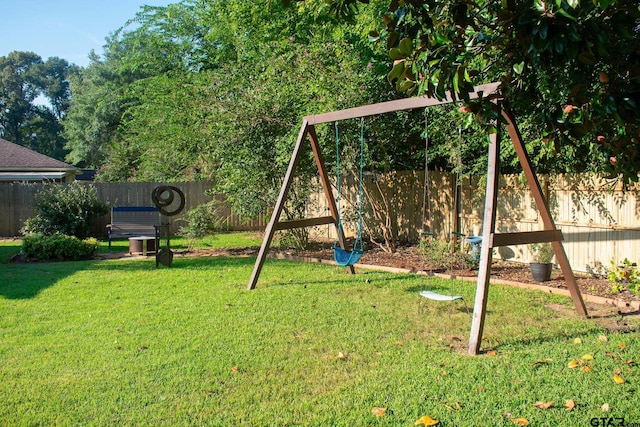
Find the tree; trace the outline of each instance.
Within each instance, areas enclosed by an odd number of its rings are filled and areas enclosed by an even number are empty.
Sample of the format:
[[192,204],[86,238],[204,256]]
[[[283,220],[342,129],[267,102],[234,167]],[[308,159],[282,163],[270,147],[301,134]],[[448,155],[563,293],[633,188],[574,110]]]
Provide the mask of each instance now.
[[[104,169],[100,174],[102,179],[113,180],[132,180],[139,168],[141,150],[159,150],[152,146],[155,141],[147,141],[133,133],[142,128],[138,124],[155,122],[144,134],[145,138],[164,123],[153,117],[140,118],[144,111],[151,113],[152,108],[146,108],[145,103],[158,105],[161,101],[150,97],[161,92],[168,93],[173,89],[167,89],[166,76],[177,76],[179,81],[186,72],[201,68],[193,63],[189,55],[196,45],[202,45],[197,39],[197,31],[190,35],[184,27],[193,22],[191,7],[180,3],[164,7],[145,6],[137,15],[107,38],[103,58],[94,52],[90,54],[91,64],[70,79],[73,100],[64,123],[65,135],[67,139],[68,160],[74,163]],[[163,177],[155,173],[155,179],[175,179],[175,175]],[[153,166],[168,165],[164,160]],[[154,82],[158,82],[160,87],[153,89]],[[131,120],[135,120],[137,124],[127,124]],[[144,173],[140,176],[152,176]],[[167,143],[173,140],[168,138]]]
[[2,137],[23,146],[25,137],[24,127],[35,115],[35,109],[33,102],[39,94],[42,86],[42,76],[41,71],[42,59],[33,52],[11,52],[5,57],[0,57],[0,129]]
[[[200,157],[187,159],[190,152],[216,149],[204,146],[197,139],[213,144],[225,127],[223,120],[237,122],[231,115],[219,114],[218,105],[225,100],[239,99],[230,91],[247,92],[269,104],[266,94],[274,94],[273,104],[282,99],[278,92],[288,93],[295,108],[287,110],[288,117],[278,119],[278,125],[288,134],[304,114],[368,101],[369,94],[381,100],[393,93],[379,77],[382,56],[374,54],[365,31],[348,27],[335,28],[326,15],[315,16],[304,9],[290,13],[283,20],[273,20],[284,8],[277,2],[209,1],[172,5],[168,8],[146,8],[131,21],[137,25],[123,27],[110,37],[103,58],[94,57],[89,67],[73,78],[73,103],[64,123],[72,159],[102,166],[109,163],[110,179],[132,179],[132,170],[141,178],[185,179],[195,168],[202,170]],[[182,167],[168,170],[166,160],[157,154],[161,151],[180,155]],[[334,77],[343,72],[353,73],[347,86]],[[122,160],[129,159],[121,168],[115,165],[114,154]],[[239,109],[229,104],[230,112]],[[280,69],[287,78],[278,77]],[[357,52],[356,56],[343,52]],[[249,121],[242,126],[253,126]],[[269,76],[271,83],[262,76]]]
[[90,56],[91,62],[89,66],[70,78],[72,101],[67,113],[63,120],[64,134],[67,141],[65,147],[68,151],[67,160],[72,163],[95,168],[99,167],[110,157],[109,148],[115,137],[126,102],[122,79],[118,78],[117,63],[102,61],[94,52]]
[[51,106],[51,110],[59,122],[64,117],[69,107],[71,96],[69,79],[71,75],[76,75],[79,71],[79,67],[69,63],[65,60],[57,57],[50,57],[43,65],[44,80],[42,84],[42,94],[48,99]]
[[211,135],[208,125],[208,89],[209,81],[203,74],[176,74],[172,73],[140,80],[130,85],[130,90],[135,91],[139,102],[126,109],[118,129],[116,142],[109,145],[109,155],[102,164],[100,174],[103,179],[112,180],[170,181],[190,180],[208,177],[203,162],[203,154],[208,151],[208,141]]
[[[9,140],[55,158],[63,160],[65,156],[64,139],[61,135],[62,128],[60,121],[65,114],[69,104],[70,96],[67,77],[78,69],[70,65],[64,60],[56,57],[50,58],[45,62],[35,53],[15,51],[4,57],[0,57],[0,135]],[[46,99],[48,103],[42,103],[39,97]]]
[[[372,32],[372,38],[385,39],[392,64],[388,77],[397,89],[410,95],[425,94],[441,98],[451,91],[465,101],[474,85],[499,80],[503,82],[503,89],[519,117],[525,117],[540,144],[546,144],[549,153],[564,151],[576,165],[597,152],[608,161],[595,166],[613,176],[619,176],[625,183],[637,181],[640,168],[640,151],[638,147],[640,131],[640,54],[640,12],[636,0],[565,0],[547,1],[509,0],[501,2],[486,0],[471,2],[452,0],[394,0],[389,2],[389,12],[385,18],[386,28],[382,33]],[[362,0],[330,0],[332,11],[351,19],[357,12],[357,3],[367,3]],[[472,103],[469,108],[486,120],[494,117],[486,104]]]

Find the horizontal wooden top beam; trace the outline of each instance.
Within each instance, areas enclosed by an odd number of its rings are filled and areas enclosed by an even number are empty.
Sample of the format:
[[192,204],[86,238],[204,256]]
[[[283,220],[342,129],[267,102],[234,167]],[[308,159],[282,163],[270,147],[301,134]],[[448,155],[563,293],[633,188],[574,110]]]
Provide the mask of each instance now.
[[[414,109],[447,104],[458,101],[449,94],[445,99],[441,100],[427,96],[406,98],[374,104],[342,110],[314,115],[306,116],[304,119],[311,125],[326,123],[387,113]],[[501,82],[495,82],[489,84],[481,85],[474,88],[474,92],[469,94],[471,99],[476,99],[481,96],[486,97],[496,93]]]

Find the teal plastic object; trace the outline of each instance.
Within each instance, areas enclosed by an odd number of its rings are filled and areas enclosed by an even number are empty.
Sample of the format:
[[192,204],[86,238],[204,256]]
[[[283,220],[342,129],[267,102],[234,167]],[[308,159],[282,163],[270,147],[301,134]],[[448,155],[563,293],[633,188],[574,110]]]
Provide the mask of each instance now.
[[479,261],[481,248],[482,238],[481,236],[471,236],[466,239],[468,243],[472,244],[472,250],[471,255],[473,260],[477,262]]
[[334,245],[334,259],[337,264],[341,266],[352,266],[356,264],[364,254],[364,250],[355,249],[350,252]]

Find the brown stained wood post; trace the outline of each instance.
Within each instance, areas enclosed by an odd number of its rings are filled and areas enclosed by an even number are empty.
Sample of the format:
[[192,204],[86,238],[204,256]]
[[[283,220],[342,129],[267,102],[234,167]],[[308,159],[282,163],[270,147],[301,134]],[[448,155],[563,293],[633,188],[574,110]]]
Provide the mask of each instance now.
[[[530,160],[522,139],[521,135],[511,112],[503,108],[502,115],[507,121],[507,130],[511,138],[531,191],[539,211],[543,224],[544,230],[557,230],[551,214],[548,203],[543,193],[539,182],[536,175],[531,166]],[[559,264],[572,299],[577,313],[584,317],[588,317],[587,309],[579,289],[563,245],[561,241],[553,241],[551,243],[557,260]]]
[[259,276],[272,240],[278,222],[292,182],[295,169],[300,158],[303,143],[309,126],[307,121],[303,120],[296,144],[276,203],[270,221],[267,225],[264,238],[256,260],[252,274],[249,281],[247,289],[250,290],[255,289]]
[[497,200],[499,177],[499,166],[500,142],[499,133],[491,134],[491,142],[489,146],[487,180],[485,205],[483,225],[481,251],[474,308],[470,333],[468,353],[472,355],[477,355],[480,349],[485,319],[491,269],[493,246],[493,235],[495,231],[495,227],[497,208]]
[[[325,197],[329,206],[331,216],[333,218],[339,245],[343,249],[345,249],[345,242],[344,231],[339,221],[339,214],[336,201],[334,197],[325,162],[315,129],[315,126],[310,125],[308,129],[308,133],[315,161],[319,172],[321,183]],[[351,274],[355,274],[355,268],[352,266],[347,266],[346,269]]]

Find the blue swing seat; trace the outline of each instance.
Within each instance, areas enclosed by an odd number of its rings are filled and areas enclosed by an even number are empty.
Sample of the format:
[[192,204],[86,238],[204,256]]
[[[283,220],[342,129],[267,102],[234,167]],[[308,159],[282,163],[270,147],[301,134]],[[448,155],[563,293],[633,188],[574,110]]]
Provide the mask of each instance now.
[[345,250],[341,248],[334,244],[334,259],[337,264],[341,266],[352,266],[358,262],[363,255],[365,251],[359,249],[355,249],[350,252]]

